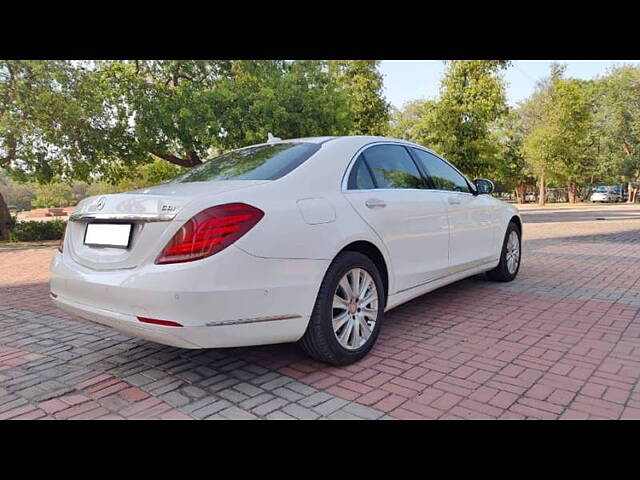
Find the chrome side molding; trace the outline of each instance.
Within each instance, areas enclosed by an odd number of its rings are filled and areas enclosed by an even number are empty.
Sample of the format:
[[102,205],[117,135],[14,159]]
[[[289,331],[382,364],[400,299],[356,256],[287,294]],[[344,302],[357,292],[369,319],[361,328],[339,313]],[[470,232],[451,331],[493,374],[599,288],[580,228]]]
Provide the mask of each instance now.
[[72,213],[69,217],[69,221],[80,222],[88,222],[94,220],[112,220],[123,221],[146,222],[162,222],[171,221],[175,216],[175,214],[152,214],[142,213],[124,214],[102,213],[83,213],[79,212],[77,213]]
[[302,317],[299,315],[284,315],[280,316],[272,316],[252,318],[232,320],[228,320],[216,322],[210,322],[205,325],[207,326],[213,327],[218,326],[222,326],[242,324],[274,321],[283,320],[297,319]]

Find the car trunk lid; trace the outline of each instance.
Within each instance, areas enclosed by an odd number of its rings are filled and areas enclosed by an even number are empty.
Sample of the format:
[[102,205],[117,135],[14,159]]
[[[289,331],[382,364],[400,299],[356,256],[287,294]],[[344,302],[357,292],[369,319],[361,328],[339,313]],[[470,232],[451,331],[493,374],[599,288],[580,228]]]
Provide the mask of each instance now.
[[[186,220],[180,216],[180,212],[192,201],[205,195],[212,196],[264,183],[264,181],[225,181],[217,182],[170,183],[125,193],[90,197],[79,203],[76,209],[71,215],[67,230],[69,253],[75,261],[87,267],[98,270],[134,268],[144,262],[148,257],[157,255],[168,240],[165,234],[176,223],[182,223]],[[132,231],[128,248],[124,248],[90,245],[84,244],[87,227],[91,223],[131,224]]]

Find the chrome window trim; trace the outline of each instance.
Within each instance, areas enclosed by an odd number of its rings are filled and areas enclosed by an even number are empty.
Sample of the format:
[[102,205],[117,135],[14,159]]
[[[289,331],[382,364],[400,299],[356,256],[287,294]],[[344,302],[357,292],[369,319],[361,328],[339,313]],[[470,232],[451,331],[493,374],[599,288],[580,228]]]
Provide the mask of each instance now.
[[[349,162],[346,169],[341,182],[341,193],[356,192],[395,191],[402,190],[440,192],[462,194],[476,196],[474,185],[462,172],[440,155],[433,151],[425,147],[411,142],[403,141],[381,140],[383,141],[375,141],[364,145],[358,149]],[[470,192],[459,192],[455,191],[426,188],[422,189],[391,189],[387,188],[383,189],[348,189],[348,180],[354,165],[359,156],[365,151],[370,148],[379,145],[397,145],[422,150],[435,156],[459,173],[469,186]]]
[[[375,146],[386,145],[411,146],[411,144],[407,142],[385,140],[380,141],[376,141],[366,144],[359,148],[349,162],[346,169],[341,182],[341,189],[343,193],[350,192],[354,192],[367,191],[362,189],[348,189],[348,179],[351,173],[351,171],[359,155],[368,149]],[[407,190],[422,191],[426,189],[406,189],[394,188],[392,189],[387,188],[383,189],[366,189],[370,191],[390,191]],[[422,173],[417,165],[415,166],[422,177]],[[411,157],[410,153],[407,154]]]

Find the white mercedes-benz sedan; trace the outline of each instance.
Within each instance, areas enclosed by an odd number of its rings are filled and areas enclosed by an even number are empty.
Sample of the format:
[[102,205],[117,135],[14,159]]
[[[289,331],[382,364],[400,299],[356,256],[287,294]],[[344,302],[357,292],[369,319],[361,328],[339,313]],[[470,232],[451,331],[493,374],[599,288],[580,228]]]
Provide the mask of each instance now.
[[69,220],[65,237],[51,264],[51,298],[61,309],[126,333],[163,344],[187,348],[233,347],[298,341],[305,352],[316,359],[338,365],[358,361],[372,348],[380,332],[384,312],[436,288],[485,271],[491,280],[512,281],[520,267],[522,222],[515,208],[492,197],[493,183],[483,179],[471,181],[435,152],[407,141],[371,136],[279,139],[226,153],[192,169],[165,184],[126,193],[91,197],[80,202]]

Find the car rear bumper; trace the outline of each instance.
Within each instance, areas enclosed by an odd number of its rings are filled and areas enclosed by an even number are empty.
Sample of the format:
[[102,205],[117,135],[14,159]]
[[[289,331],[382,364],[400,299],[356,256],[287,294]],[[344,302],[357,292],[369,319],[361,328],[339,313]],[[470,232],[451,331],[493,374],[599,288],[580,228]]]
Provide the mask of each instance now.
[[[187,348],[214,348],[289,342],[296,341],[304,334],[322,278],[329,262],[321,260],[285,259],[268,259],[252,256],[235,247],[229,247],[216,256],[200,261],[171,265],[152,265],[126,270],[96,271],[80,265],[67,255],[56,254],[51,265],[51,298],[62,309],[86,319],[109,326],[124,333],[164,344]],[[142,323],[138,317],[175,322],[183,326],[179,327]]]
[[232,324],[214,324],[206,326],[175,327],[145,324],[140,322],[136,316],[119,313],[75,302],[58,295],[53,301],[58,307],[67,312],[80,317],[112,328],[120,332],[136,337],[162,344],[182,348],[194,349],[203,348],[219,348],[291,342],[298,340],[305,330],[308,322],[308,318],[293,315],[288,317],[260,319]]

